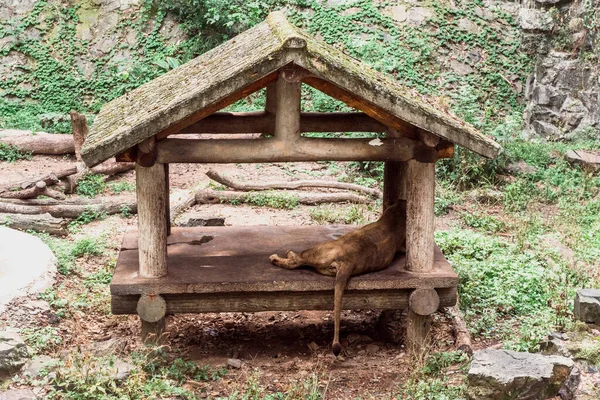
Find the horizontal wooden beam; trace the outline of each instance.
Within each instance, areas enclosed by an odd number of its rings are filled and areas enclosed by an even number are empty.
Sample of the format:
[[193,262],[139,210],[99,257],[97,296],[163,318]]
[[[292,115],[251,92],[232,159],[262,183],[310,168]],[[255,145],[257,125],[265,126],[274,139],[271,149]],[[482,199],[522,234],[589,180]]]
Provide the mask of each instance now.
[[[215,113],[179,131],[178,133],[253,133],[274,134],[275,114],[260,111],[258,112],[221,112]],[[301,113],[300,122],[300,132],[386,132],[388,128],[380,122],[363,113],[358,112],[346,113],[311,113]]]
[[434,162],[439,158],[437,149],[428,147],[420,142],[405,138],[363,139],[335,139],[301,138],[291,141],[287,141],[275,138],[266,139],[224,139],[206,140],[184,139],[168,139],[158,142],[158,154],[157,161],[161,163],[248,163],[271,162],[326,161],[404,161],[416,159],[426,162]]
[[[319,291],[317,292],[296,292],[230,293],[178,294],[164,294],[160,296],[166,301],[166,314],[224,312],[251,312],[274,311],[313,310],[333,310],[333,291]],[[413,290],[409,289],[379,290],[368,291],[350,290],[345,292],[343,300],[343,309],[406,309],[409,305],[409,298]],[[111,308],[113,314],[135,314],[140,295],[111,295]],[[456,304],[456,288],[436,288],[439,298],[439,307],[449,307]]]

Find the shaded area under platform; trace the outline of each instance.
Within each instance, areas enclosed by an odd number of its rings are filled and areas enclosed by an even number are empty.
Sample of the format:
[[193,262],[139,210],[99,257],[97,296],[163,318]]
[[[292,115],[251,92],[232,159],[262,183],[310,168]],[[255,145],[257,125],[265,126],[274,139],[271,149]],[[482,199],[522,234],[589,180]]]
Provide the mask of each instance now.
[[[136,312],[137,300],[141,294],[159,294],[167,301],[167,313],[246,311],[320,310],[333,309],[334,278],[322,275],[309,268],[286,270],[269,263],[269,255],[276,253],[283,256],[288,249],[299,252],[320,242],[335,239],[357,226],[270,226],[173,228],[168,240],[168,275],[161,278],[143,278],[138,275],[137,231],[130,231],[125,235],[111,284],[112,310],[114,314],[132,314]],[[405,254],[398,254],[390,266],[384,270],[353,277],[350,281],[344,299],[344,309],[382,308],[399,309],[408,307],[408,298],[412,290],[418,288],[436,288],[440,298],[440,307],[453,306],[456,301],[457,276],[436,245],[433,271],[429,273],[417,273],[405,271]]]

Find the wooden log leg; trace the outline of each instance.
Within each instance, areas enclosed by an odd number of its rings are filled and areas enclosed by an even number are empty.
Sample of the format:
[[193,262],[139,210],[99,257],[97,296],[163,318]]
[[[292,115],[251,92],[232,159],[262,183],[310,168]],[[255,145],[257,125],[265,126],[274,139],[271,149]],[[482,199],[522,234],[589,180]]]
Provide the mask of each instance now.
[[413,356],[419,357],[428,347],[430,343],[431,316],[438,308],[440,303],[439,296],[435,289],[416,289],[411,294],[409,298],[409,308],[407,326],[407,348],[409,353]]
[[171,226],[170,203],[170,192],[169,169],[169,164],[164,164],[165,176],[165,194],[166,192],[165,201],[165,214],[166,222],[167,236],[171,236]]
[[146,167],[136,164],[136,181],[138,205],[138,216],[139,236],[138,240],[139,254],[140,275],[149,278],[158,278],[167,275],[167,240],[166,197],[165,169],[163,164],[157,163],[150,167]]
[[406,237],[406,270],[425,273],[432,270],[434,255],[434,200],[435,178],[435,163],[423,163],[413,160],[407,161],[406,182],[407,210]]
[[431,315],[423,316],[418,314],[409,309],[408,314],[406,340],[408,353],[413,357],[419,358],[424,352],[426,352],[431,342],[430,334],[431,324]]
[[161,344],[164,339],[166,307],[166,301],[159,295],[142,295],[139,300],[137,306],[137,312],[141,320],[142,339],[145,344]]

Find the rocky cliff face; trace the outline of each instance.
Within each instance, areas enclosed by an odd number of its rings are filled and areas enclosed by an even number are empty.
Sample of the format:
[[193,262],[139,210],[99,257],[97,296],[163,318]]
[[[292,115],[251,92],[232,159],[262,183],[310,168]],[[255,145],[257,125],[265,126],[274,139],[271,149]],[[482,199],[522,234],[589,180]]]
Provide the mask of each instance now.
[[[537,60],[534,70],[528,80],[525,93],[527,104],[524,115],[525,130],[531,135],[538,135],[552,140],[561,139],[597,137],[600,126],[600,46],[598,40],[598,30],[600,30],[600,0],[562,1],[541,1],[537,0],[537,9],[522,9],[521,23],[528,45],[523,49],[535,53]],[[549,10],[548,5],[555,7]]]

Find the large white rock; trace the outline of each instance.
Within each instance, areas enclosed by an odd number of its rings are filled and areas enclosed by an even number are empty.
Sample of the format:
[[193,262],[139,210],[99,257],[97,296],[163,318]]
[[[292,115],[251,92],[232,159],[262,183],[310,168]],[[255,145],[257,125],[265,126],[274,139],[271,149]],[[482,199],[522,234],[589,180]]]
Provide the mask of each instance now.
[[5,307],[13,298],[41,292],[52,286],[56,272],[56,259],[50,248],[37,237],[15,230],[0,226],[0,313],[4,311]]

